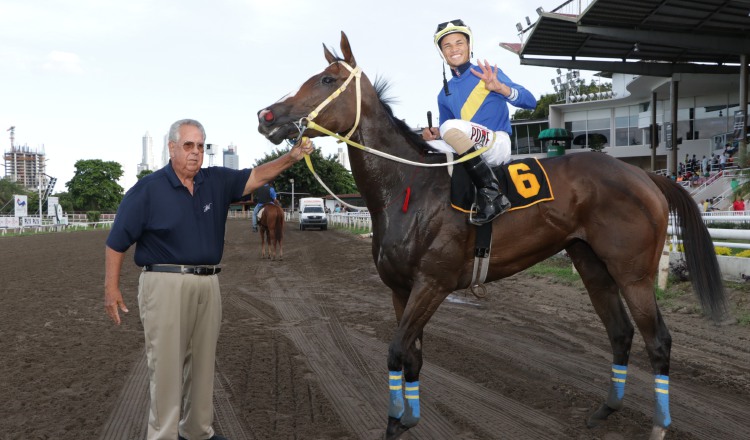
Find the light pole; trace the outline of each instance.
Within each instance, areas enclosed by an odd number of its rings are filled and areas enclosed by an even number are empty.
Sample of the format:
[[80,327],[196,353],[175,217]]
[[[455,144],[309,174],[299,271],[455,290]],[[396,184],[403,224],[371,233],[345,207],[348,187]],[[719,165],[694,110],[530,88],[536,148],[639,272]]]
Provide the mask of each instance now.
[[292,203],[291,201],[292,215],[294,212],[294,179],[290,177],[289,182],[291,183],[292,195]]

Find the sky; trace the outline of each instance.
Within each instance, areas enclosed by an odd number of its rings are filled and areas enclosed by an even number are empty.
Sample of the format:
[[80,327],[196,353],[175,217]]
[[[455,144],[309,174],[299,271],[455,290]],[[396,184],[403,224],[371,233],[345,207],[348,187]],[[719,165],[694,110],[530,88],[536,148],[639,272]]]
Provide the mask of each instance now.
[[[0,140],[3,152],[11,149],[8,128],[15,125],[15,144],[44,150],[48,159],[46,173],[58,179],[55,192],[66,191],[65,183],[72,179],[77,159],[98,159],[120,163],[125,174],[119,183],[126,191],[134,184],[142,153],[142,139],[147,131],[153,139],[155,160],[160,161],[164,135],[175,120],[192,117],[204,124],[209,142],[218,150],[212,164],[222,165],[221,150],[236,144],[241,168],[246,168],[277,148],[258,133],[257,112],[297,88],[304,80],[326,68],[323,44],[339,53],[340,31],[347,33],[356,60],[371,80],[381,76],[391,83],[390,95],[397,101],[392,107],[395,115],[414,127],[426,125],[426,111],[431,111],[437,121],[436,98],[442,84],[442,61],[432,39],[437,23],[459,18],[470,26],[474,35],[474,59],[486,59],[501,68],[512,80],[528,88],[536,97],[553,92],[550,79],[557,75],[552,68],[521,66],[517,56],[499,47],[499,42],[521,42],[515,25],[529,16],[534,23],[539,5],[549,12],[564,1],[476,0],[469,2],[446,1],[342,0],[211,0],[3,0],[0,4],[0,128],[6,137]],[[326,156],[337,152],[339,145],[330,139],[314,140]]]

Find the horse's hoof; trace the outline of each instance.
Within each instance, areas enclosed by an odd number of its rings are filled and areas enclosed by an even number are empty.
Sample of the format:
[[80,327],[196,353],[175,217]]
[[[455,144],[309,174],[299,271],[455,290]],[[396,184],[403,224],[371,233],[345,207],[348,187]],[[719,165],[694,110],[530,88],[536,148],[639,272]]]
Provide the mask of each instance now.
[[397,439],[405,432],[410,428],[405,426],[399,420],[388,416],[388,423],[386,432],[384,438],[386,440],[393,440]]
[[652,429],[651,436],[650,434],[649,440],[663,440],[665,437],[667,432],[667,428],[662,427],[658,426],[654,426]]
[[607,404],[603,404],[587,419],[587,428],[594,428],[599,426],[606,421],[609,416],[617,410],[610,408]]

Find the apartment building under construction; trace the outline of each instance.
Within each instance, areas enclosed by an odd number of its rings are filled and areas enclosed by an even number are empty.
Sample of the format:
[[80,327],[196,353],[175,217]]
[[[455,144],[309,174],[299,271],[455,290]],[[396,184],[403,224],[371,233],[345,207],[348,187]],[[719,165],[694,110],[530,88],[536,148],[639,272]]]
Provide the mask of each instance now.
[[5,177],[12,181],[17,183],[30,190],[37,190],[39,186],[47,184],[47,177],[45,174],[45,154],[44,147],[36,148],[29,147],[28,145],[19,146],[14,144],[14,126],[7,130],[11,133],[11,145],[10,149],[4,152]]

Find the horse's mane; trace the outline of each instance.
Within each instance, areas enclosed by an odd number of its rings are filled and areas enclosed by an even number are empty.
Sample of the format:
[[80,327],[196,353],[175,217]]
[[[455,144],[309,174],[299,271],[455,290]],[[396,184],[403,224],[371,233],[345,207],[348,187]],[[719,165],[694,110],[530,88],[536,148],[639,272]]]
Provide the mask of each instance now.
[[[390,121],[397,130],[413,145],[419,148],[423,153],[431,150],[430,146],[426,143],[420,134],[418,134],[402,120],[395,117],[390,104],[398,102],[395,97],[387,96],[391,86],[389,81],[382,77],[376,76],[373,86],[376,92],[377,97],[385,109]],[[338,55],[335,48],[328,48],[333,56],[335,61],[346,61]]]
[[424,151],[430,150],[429,146],[424,140],[421,135],[417,133],[404,121],[394,116],[391,106],[392,103],[398,102],[394,97],[387,95],[391,87],[391,83],[382,77],[376,76],[373,86],[380,101],[389,117],[390,121],[396,129],[414,145]]

